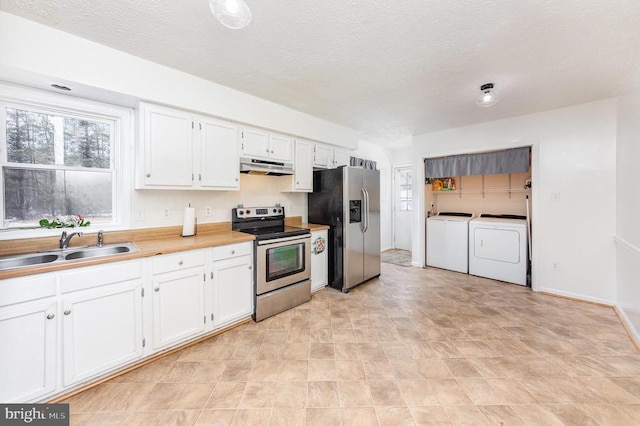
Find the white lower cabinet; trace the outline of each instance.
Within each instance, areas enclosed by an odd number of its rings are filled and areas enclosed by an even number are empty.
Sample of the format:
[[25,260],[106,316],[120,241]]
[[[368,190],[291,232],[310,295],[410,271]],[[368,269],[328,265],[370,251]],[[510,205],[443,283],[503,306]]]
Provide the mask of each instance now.
[[[153,295],[152,311],[153,349],[159,350],[196,336],[204,332],[206,323],[205,310],[205,289],[204,250],[194,251],[154,257],[153,269],[154,273],[152,281]],[[155,273],[159,271],[163,273]]]
[[156,256],[149,259],[123,261],[9,279],[0,280],[0,401],[21,403],[43,401],[154,354],[247,318],[253,313],[253,243],[245,242],[236,244]]
[[56,391],[56,369],[57,357],[56,353],[57,345],[56,339],[57,323],[56,311],[57,307],[56,299],[53,297],[35,301],[22,303],[0,309],[0,334],[2,342],[0,346],[0,401],[7,403],[36,401]]
[[141,263],[137,261],[126,262],[74,269],[60,273],[59,277],[62,296],[61,320],[62,324],[62,348],[63,386],[68,387],[136,360],[142,356],[143,345],[142,326],[143,321],[142,304],[142,284]]
[[328,230],[320,230],[311,232],[311,240],[312,244],[311,249],[311,291],[316,291],[325,287],[328,283],[328,248],[327,246]]
[[[214,249],[213,276],[214,327],[224,326],[252,315],[253,311],[253,260],[251,243],[244,243]],[[229,252],[228,256],[224,256],[223,252]]]

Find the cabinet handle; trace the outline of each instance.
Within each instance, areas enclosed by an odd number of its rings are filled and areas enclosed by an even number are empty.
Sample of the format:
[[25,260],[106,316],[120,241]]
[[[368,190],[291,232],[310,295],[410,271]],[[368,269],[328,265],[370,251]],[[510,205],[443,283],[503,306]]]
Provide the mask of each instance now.
[[201,175],[199,172],[199,181],[201,181],[202,180]]
[[275,152],[272,150],[269,152],[273,154]]
[[297,180],[296,184],[299,185],[299,182]]
[[71,311],[72,310],[68,309],[64,311],[64,315],[70,315]]
[[178,262],[178,265],[183,265],[183,261],[182,260]]
[[152,175],[150,173],[146,173],[146,177],[148,178]]
[[48,314],[46,318],[49,319],[49,320],[54,318],[55,316],[55,314],[51,313],[49,314]]
[[160,288],[158,287],[154,288],[155,293],[156,292],[159,292]]
[[252,269],[252,265],[249,265],[248,268],[250,271]]
[[235,178],[235,180],[237,183],[239,179],[237,178]]
[[269,153],[269,149],[267,149],[266,152]]
[[232,255],[235,254],[235,250],[232,250],[231,253]]
[[210,274],[211,279],[213,280],[213,277],[214,275],[212,271]]

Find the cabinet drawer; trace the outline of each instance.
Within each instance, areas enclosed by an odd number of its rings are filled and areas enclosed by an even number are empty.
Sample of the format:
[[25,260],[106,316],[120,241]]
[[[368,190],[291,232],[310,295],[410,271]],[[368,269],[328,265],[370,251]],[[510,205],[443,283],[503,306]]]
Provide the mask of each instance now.
[[56,295],[56,287],[55,276],[52,274],[41,274],[3,280],[0,281],[0,307],[6,306],[18,303],[54,296]]
[[221,246],[215,247],[213,249],[213,260],[216,261],[233,257],[241,256],[246,255],[252,255],[252,250],[253,244],[250,242],[241,243]]
[[133,261],[127,261],[117,262],[99,266],[95,266],[85,267],[64,272],[60,274],[61,291],[63,294],[75,291],[98,287],[100,286],[133,280],[141,277],[141,262],[137,260]]
[[152,269],[154,275],[173,271],[177,271],[198,266],[203,266],[205,263],[205,255],[204,250],[199,250],[195,251],[189,251],[166,255],[157,256],[152,259]]

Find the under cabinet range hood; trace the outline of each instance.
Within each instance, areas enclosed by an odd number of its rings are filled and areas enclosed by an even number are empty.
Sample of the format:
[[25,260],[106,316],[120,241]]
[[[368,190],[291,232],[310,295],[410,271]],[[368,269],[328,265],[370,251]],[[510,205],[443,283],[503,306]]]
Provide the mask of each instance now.
[[293,164],[289,162],[280,162],[267,160],[263,160],[245,157],[240,157],[240,172],[243,173],[263,175],[276,175],[274,176],[291,175],[294,173]]

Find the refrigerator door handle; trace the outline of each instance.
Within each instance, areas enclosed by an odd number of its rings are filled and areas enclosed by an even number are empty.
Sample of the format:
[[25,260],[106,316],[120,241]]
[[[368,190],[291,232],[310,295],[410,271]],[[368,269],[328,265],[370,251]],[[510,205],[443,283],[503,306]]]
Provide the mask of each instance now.
[[363,221],[364,219],[364,227],[363,232],[367,232],[369,225],[369,195],[367,190],[363,188],[361,191],[362,191],[364,197],[363,198],[364,204],[363,208],[364,214]]
[[361,213],[361,226],[360,226],[363,233],[366,232],[366,225],[367,227],[366,218],[367,209],[366,202],[366,193],[364,188],[361,188],[360,190],[362,198]]

